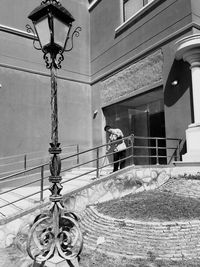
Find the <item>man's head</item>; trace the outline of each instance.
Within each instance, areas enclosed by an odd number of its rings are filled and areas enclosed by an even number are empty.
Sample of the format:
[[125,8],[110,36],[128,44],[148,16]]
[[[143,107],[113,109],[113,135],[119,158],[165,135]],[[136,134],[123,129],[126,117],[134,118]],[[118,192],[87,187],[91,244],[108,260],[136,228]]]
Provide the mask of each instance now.
[[109,131],[111,128],[111,127],[107,125],[104,127],[104,131],[109,132]]

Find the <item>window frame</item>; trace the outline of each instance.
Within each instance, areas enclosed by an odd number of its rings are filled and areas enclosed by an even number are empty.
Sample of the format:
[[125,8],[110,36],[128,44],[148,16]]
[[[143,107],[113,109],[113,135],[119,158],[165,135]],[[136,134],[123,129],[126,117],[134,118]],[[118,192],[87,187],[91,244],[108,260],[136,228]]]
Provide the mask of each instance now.
[[130,18],[125,21],[123,21],[123,16],[124,16],[123,12],[124,4],[123,6],[124,0],[121,0],[121,9],[122,7],[121,21],[122,21],[120,25],[115,29],[115,36],[117,36],[121,34],[123,32],[128,28],[130,27],[139,20],[143,17],[148,13],[151,12],[152,8],[160,3],[161,3],[166,0],[152,0],[141,9],[137,12],[133,14]]
[[[129,1],[135,1],[133,0],[123,0],[123,22],[125,22],[130,18],[126,19],[126,17],[125,4]],[[135,13],[133,13],[131,17],[133,16],[147,5],[154,1],[155,0],[148,2],[150,0],[142,0],[142,6],[144,6]]]

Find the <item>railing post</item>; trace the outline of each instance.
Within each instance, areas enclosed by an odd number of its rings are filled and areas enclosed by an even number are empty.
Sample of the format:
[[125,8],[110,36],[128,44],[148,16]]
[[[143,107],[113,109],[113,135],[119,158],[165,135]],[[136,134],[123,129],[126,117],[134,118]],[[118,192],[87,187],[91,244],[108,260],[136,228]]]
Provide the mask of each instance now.
[[178,140],[178,143],[175,149],[175,153],[173,154],[175,154],[174,159],[176,161],[180,160],[179,161],[181,160],[180,155],[180,140]]
[[181,158],[180,153],[181,155],[180,146],[180,142],[182,141],[178,140],[178,157],[177,157],[180,162]]
[[78,166],[80,162],[79,157],[79,151],[80,153],[79,149],[79,145],[77,143],[77,164]]
[[41,181],[40,196],[40,200],[41,202],[45,199],[43,199],[44,183],[44,166],[41,166]]
[[97,148],[96,155],[96,175],[98,179],[99,177],[99,148]]
[[131,142],[131,165],[135,164],[134,163],[134,134],[131,134],[130,140]]
[[159,161],[158,148],[158,139],[156,137],[156,164],[159,165]]
[[27,155],[25,153],[24,158],[24,170],[26,170],[27,166]]

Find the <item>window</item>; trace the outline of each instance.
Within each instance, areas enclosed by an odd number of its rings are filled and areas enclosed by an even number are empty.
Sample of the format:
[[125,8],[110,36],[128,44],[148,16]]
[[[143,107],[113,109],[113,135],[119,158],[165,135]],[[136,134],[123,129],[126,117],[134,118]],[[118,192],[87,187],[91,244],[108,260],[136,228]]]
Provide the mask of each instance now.
[[146,5],[155,0],[123,0],[123,15],[124,21],[128,20],[128,19],[140,10]]

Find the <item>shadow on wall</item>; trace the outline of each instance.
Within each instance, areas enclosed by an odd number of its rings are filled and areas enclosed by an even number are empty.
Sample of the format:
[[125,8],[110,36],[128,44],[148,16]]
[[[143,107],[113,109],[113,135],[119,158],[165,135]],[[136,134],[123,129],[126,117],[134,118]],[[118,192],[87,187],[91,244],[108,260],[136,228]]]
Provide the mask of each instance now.
[[[166,84],[164,94],[165,105],[169,107],[174,105],[182,96],[188,89],[190,90],[192,82],[191,81],[191,75],[190,71],[189,64],[183,61],[184,60],[178,60],[180,61],[175,60],[171,68]],[[179,83],[176,85],[171,84],[175,81]],[[190,98],[191,104],[192,102]]]
[[[191,121],[194,121],[193,109],[192,92],[192,84],[190,67],[188,63],[182,60],[176,61],[178,60],[174,60],[165,86],[164,97],[164,102],[167,107],[171,107],[179,102],[177,106],[179,110],[179,116],[180,114],[180,109],[184,109],[186,104],[186,103],[181,100],[181,99],[186,92],[187,91],[189,91],[190,98],[188,102],[186,102],[190,104],[191,108],[191,114],[188,116],[191,116]],[[180,145],[180,153],[181,155],[185,154],[187,150],[186,146],[186,142],[185,137]],[[181,121],[179,126],[182,130],[185,130],[186,125],[187,125],[187,118],[181,118],[183,119],[182,123]],[[177,82],[175,83],[173,85],[173,82]],[[179,130],[179,134],[181,133]],[[185,119],[186,119],[186,121],[184,122]],[[188,123],[190,123],[189,120]]]
[[183,155],[187,152],[186,141],[187,140],[184,140],[182,145],[180,149],[181,160],[180,158],[181,161],[182,159],[182,155]]
[[[181,60],[174,60],[169,74],[166,83],[164,93],[164,103],[167,107],[171,109],[170,116],[175,113],[173,111],[179,115],[179,117],[182,113],[184,117],[185,111],[181,112],[182,108],[183,110],[187,104],[191,106],[191,110],[189,114],[185,117],[180,118],[176,118],[177,115],[174,115],[177,123],[176,127],[173,122],[170,127],[175,127],[176,131],[174,134],[177,134],[177,137],[183,137],[182,133],[185,133],[185,129],[187,128],[187,125],[194,121],[193,110],[192,91],[192,87],[191,74],[190,67],[188,63]],[[181,155],[185,154],[187,150],[186,147],[186,141],[184,136],[182,143],[180,145],[180,153]],[[187,93],[191,97],[185,102],[183,95]],[[176,106],[174,109],[173,105]]]

